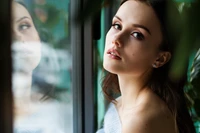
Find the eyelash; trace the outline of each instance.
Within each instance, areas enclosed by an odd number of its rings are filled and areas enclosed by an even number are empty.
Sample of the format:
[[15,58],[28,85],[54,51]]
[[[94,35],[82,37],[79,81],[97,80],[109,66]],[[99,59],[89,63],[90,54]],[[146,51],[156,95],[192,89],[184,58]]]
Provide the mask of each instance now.
[[[139,40],[144,40],[145,39],[143,34],[139,32],[133,32],[131,35],[135,38]],[[122,29],[120,24],[116,23],[114,23],[113,22],[112,27],[117,30],[121,30]],[[116,28],[116,26],[117,26],[117,27]],[[137,34],[137,35],[136,36],[136,34]],[[138,36],[138,37],[137,38],[137,36]]]
[[[131,35],[139,40],[144,40],[145,39],[143,34],[139,32],[133,32]],[[135,36],[136,33],[138,37]]]
[[[121,30],[121,26],[120,24],[115,23],[113,24],[112,25],[112,26],[114,29]],[[114,27],[117,26],[118,26],[118,28]],[[119,27],[120,29],[118,29]]]
[[32,26],[30,24],[24,23],[22,25],[21,23],[18,27],[19,31],[23,31],[28,29]]

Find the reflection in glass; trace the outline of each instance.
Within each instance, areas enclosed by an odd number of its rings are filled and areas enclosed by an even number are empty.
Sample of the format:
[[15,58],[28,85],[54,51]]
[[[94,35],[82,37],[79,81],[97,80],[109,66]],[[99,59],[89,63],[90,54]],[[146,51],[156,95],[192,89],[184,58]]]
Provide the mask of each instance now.
[[[53,5],[51,0],[47,1],[43,0],[31,0],[17,1],[17,0],[12,3],[13,19],[13,27],[12,54],[13,64],[12,85],[14,97],[14,133],[72,133],[72,103],[71,82],[71,78],[70,74],[72,67],[71,55],[69,47],[68,34],[68,29],[63,27],[67,27],[67,12],[63,12],[62,7],[58,7],[63,3],[56,4]],[[57,21],[49,18],[53,16],[57,16]],[[55,31],[54,34],[51,35],[51,31]],[[54,13],[50,16],[49,12]],[[64,3],[68,4],[67,0]],[[61,18],[61,13],[64,18]]]

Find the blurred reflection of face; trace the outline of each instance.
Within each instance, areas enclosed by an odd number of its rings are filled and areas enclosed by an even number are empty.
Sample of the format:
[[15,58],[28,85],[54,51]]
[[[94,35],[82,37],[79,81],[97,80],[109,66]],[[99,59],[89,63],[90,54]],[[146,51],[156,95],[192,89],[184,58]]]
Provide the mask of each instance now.
[[41,45],[39,36],[37,31],[34,25],[32,18],[29,13],[25,7],[15,2],[13,2],[13,43],[12,47],[14,66],[14,70],[19,71],[23,71],[28,72],[33,70],[38,64],[40,60],[40,47]]

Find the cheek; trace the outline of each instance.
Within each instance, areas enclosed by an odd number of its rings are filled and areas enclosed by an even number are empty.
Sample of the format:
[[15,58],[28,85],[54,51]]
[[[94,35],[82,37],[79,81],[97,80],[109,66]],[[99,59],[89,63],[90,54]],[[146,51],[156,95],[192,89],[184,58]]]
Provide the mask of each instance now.
[[25,71],[29,72],[33,70],[39,63],[41,56],[41,43],[31,42],[20,42],[20,41],[12,44],[12,51],[13,63],[13,67],[15,71]]
[[109,32],[106,34],[105,45],[104,49],[103,62],[103,66],[107,71],[106,66],[108,65],[106,65],[108,61],[107,56],[107,51],[110,47],[110,43],[111,43],[110,39]]
[[29,32],[29,36],[26,37],[29,38],[29,41],[38,42],[40,41],[40,39],[37,31],[33,29],[34,30],[32,30]]
[[134,43],[136,44],[130,44],[128,48],[127,46],[124,50],[124,53],[127,53],[124,55],[128,57],[125,57],[130,60],[132,63],[132,61],[135,62],[140,63],[140,61],[143,65],[143,63],[147,63],[148,64],[154,60],[155,55],[155,51],[144,46],[146,44],[138,44]]
[[109,34],[107,33],[105,41],[104,54],[105,54],[108,48],[111,43],[111,40]]
[[113,37],[113,34],[111,30],[109,30],[106,35],[105,44],[105,49],[106,49],[111,46]]
[[111,28],[107,33],[106,36],[106,42],[111,42],[112,39],[115,33],[114,32]]
[[26,42],[37,42],[35,43],[40,42],[39,34],[38,33],[34,27],[33,27],[29,29],[28,29],[22,33],[23,37],[23,41]]
[[109,41],[110,43],[110,38],[111,40],[109,30],[106,35],[106,43],[105,41],[106,45],[105,43],[106,46]]

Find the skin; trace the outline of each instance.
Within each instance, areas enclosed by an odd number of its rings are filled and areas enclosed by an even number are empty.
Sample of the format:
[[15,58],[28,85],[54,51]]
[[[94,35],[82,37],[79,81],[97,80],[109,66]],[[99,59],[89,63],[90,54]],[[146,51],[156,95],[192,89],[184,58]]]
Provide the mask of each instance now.
[[40,39],[37,31],[34,25],[32,18],[29,13],[25,7],[15,2],[13,2],[13,30],[14,40],[21,41],[29,42],[33,41],[36,42],[40,42]]
[[34,25],[32,18],[29,13],[25,7],[15,2],[14,1],[12,5],[13,9],[13,43],[12,48],[14,55],[14,60],[18,65],[16,65],[21,67],[16,69],[23,71],[27,73],[31,73],[33,69],[37,66],[40,60],[41,52],[41,45],[39,36],[37,31]]
[[[35,27],[31,16],[25,7],[13,1],[12,6],[12,11],[13,17],[12,15],[13,33],[12,56],[14,69],[12,74],[12,78],[14,97],[14,102],[15,102],[14,106],[15,110],[14,109],[15,117],[19,118],[23,118],[28,114],[32,113],[33,109],[33,106],[31,106],[31,93],[32,77],[32,73],[33,69],[37,66],[40,60],[41,54],[41,48],[40,50],[41,44],[40,39],[37,31]],[[19,119],[15,119],[16,121]]]
[[[145,85],[149,79],[149,75],[151,74],[153,69],[160,67],[167,63],[172,55],[168,52],[159,51],[158,48],[162,41],[162,34],[159,21],[154,11],[151,7],[144,3],[137,1],[133,0],[129,0],[122,5],[117,12],[113,19],[112,26],[108,32],[106,36],[106,42],[104,56],[104,61],[103,65],[106,70],[112,73],[117,74],[121,93],[121,97],[116,100],[115,105],[119,115],[121,121],[122,127],[122,133],[175,133],[175,124],[172,116],[168,108],[164,102]],[[151,67],[154,63],[156,66],[155,68]]]

